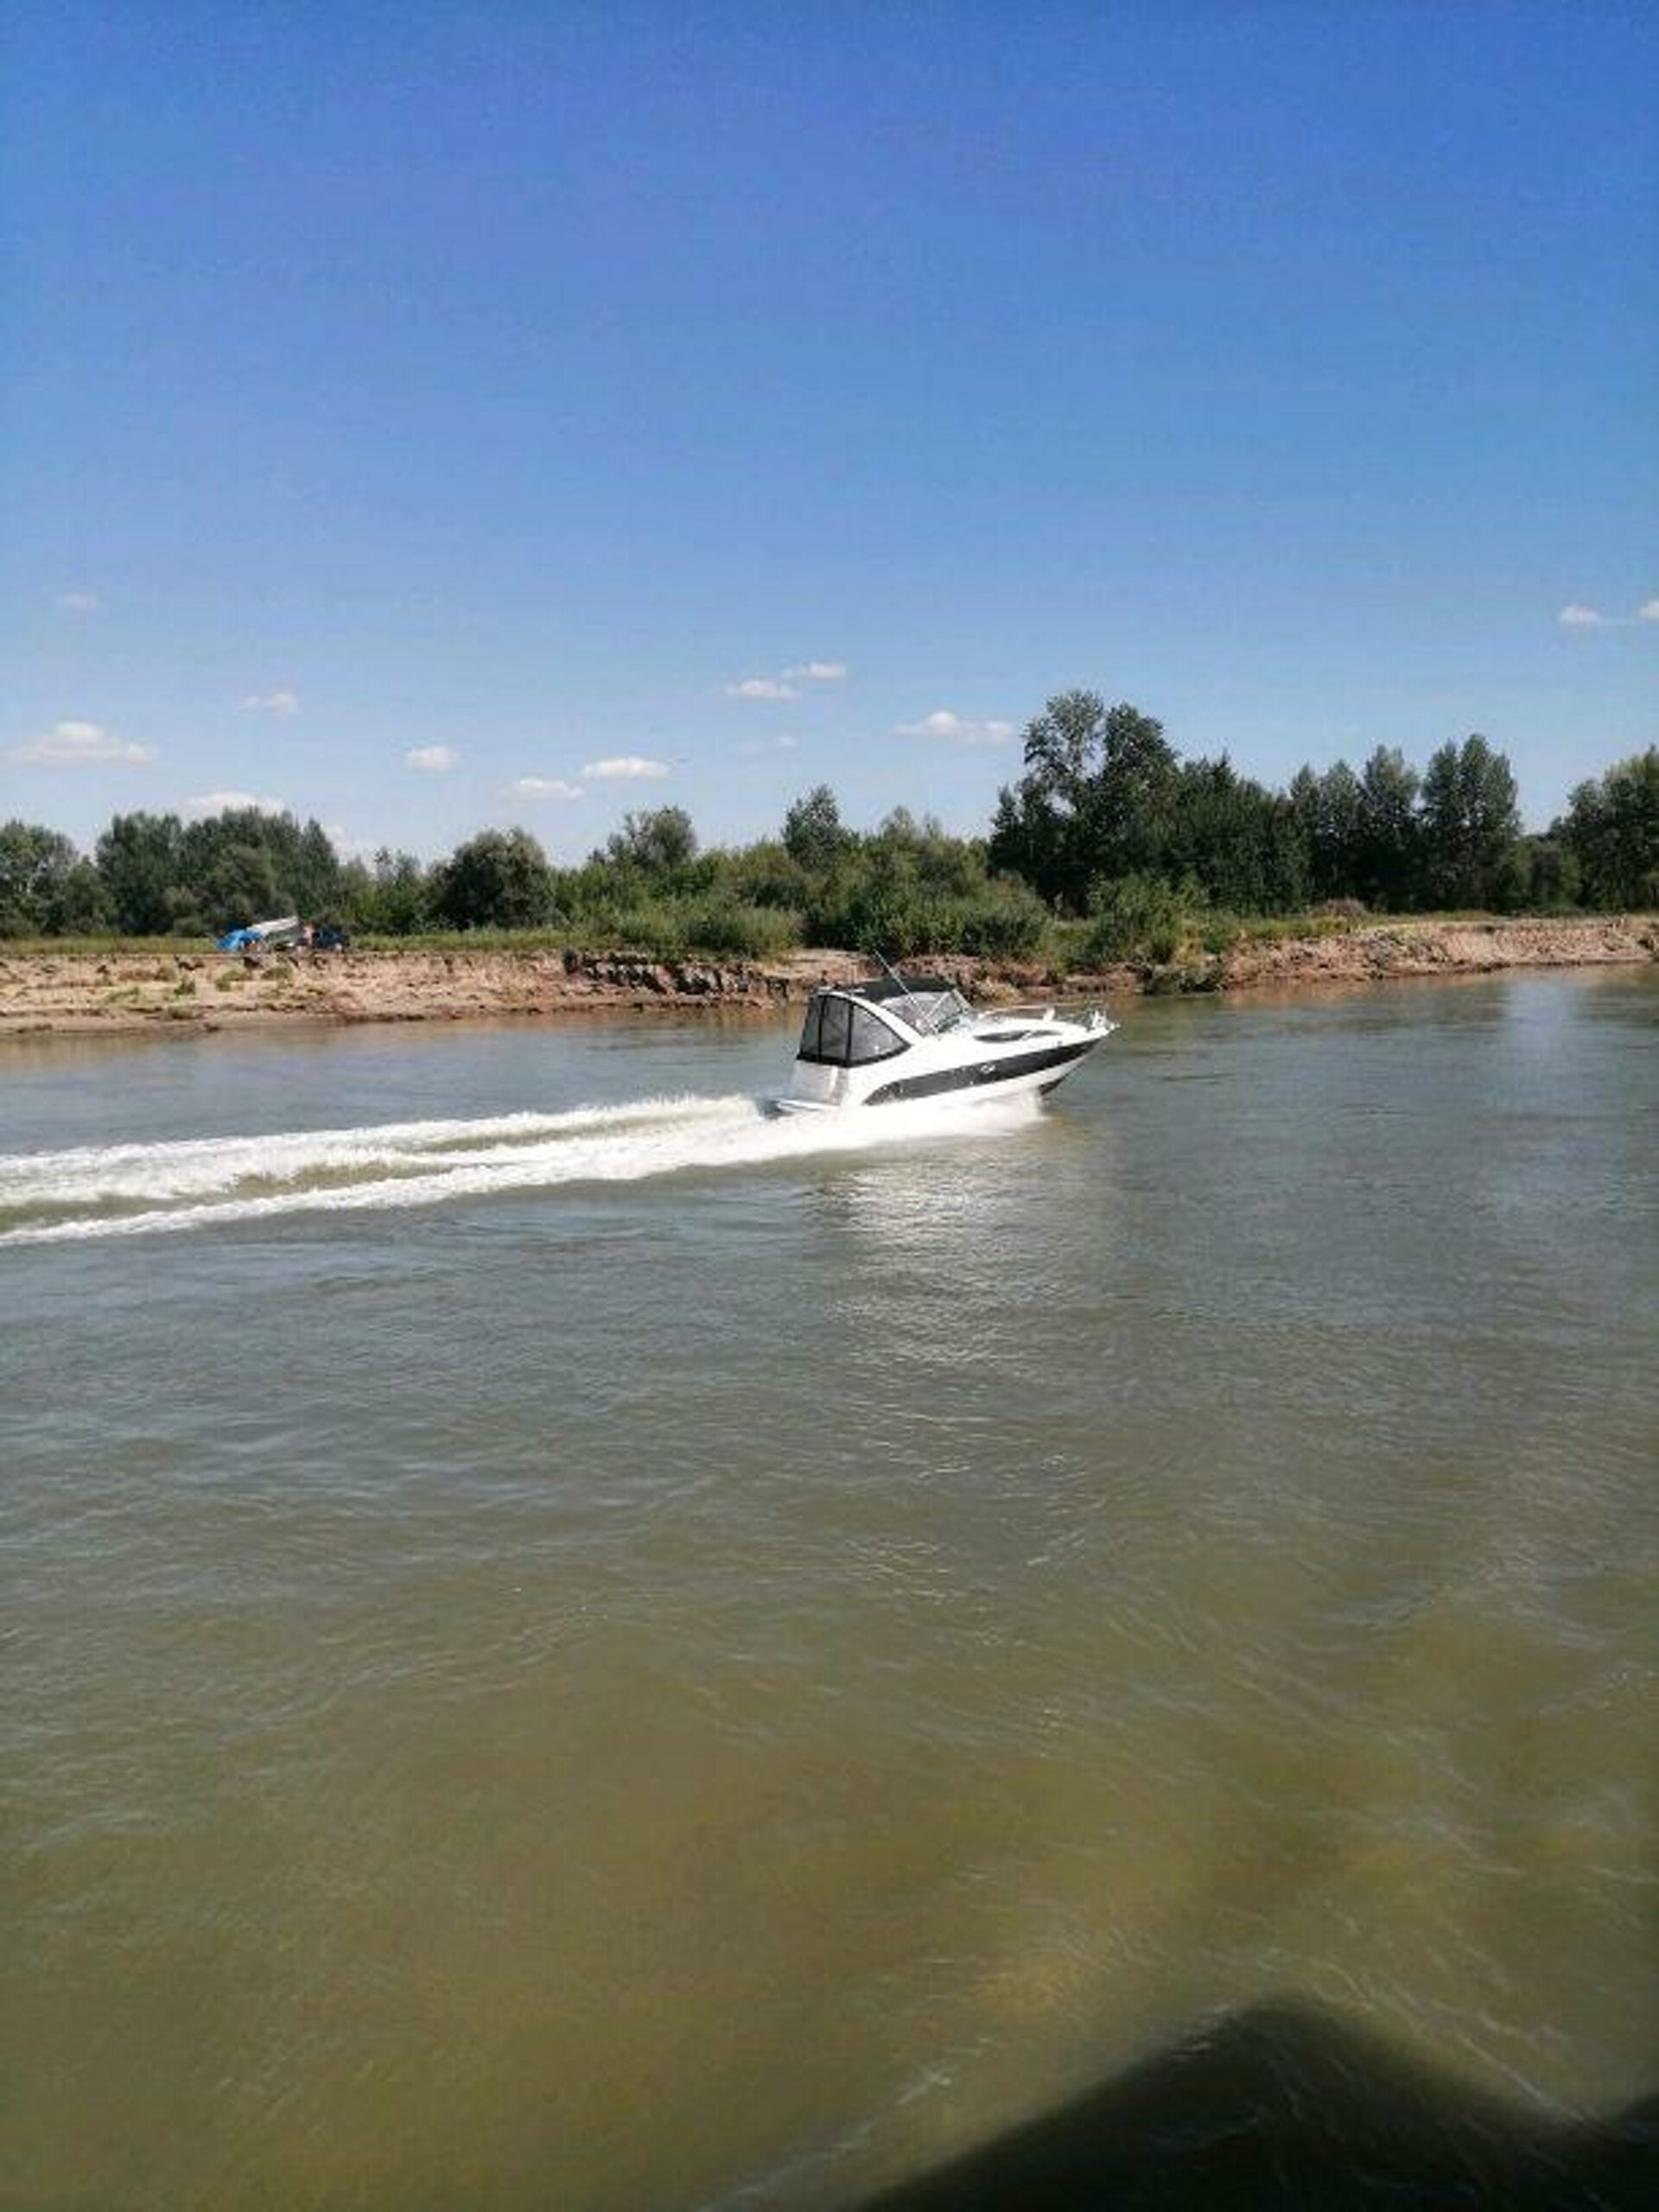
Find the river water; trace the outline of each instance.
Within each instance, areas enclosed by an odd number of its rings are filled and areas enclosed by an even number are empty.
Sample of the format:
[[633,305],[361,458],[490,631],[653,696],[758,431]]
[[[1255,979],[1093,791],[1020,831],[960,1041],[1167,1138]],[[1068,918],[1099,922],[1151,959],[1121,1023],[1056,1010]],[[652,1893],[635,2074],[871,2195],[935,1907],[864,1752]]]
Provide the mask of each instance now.
[[[784,1031],[664,1020],[5,1046],[0,1063],[0,1561],[6,1580],[0,1978],[0,2202],[47,2208],[566,2208],[579,2212],[847,2206],[1177,2050],[1217,2050],[1268,2018],[1289,2108],[1408,2078],[1481,2116],[1493,2164],[1652,2096],[1659,2063],[1659,980],[1622,970],[1232,1002],[1142,1003],[1052,1103],[836,1128],[760,1121],[751,1102],[786,1071]],[[1172,2160],[1205,2121],[1175,2099]],[[1620,2175],[1656,2178],[1640,2133]]]

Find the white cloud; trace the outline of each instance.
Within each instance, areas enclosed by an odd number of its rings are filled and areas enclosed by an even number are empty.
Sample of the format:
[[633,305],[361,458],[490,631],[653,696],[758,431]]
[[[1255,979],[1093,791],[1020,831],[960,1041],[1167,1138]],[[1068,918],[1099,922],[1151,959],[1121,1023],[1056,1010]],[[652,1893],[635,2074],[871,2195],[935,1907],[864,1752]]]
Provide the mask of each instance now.
[[562,779],[525,776],[512,780],[505,788],[511,796],[536,799],[575,800],[583,796],[582,787]]
[[183,811],[192,819],[201,819],[231,811],[253,811],[268,815],[279,815],[289,811],[287,801],[280,798],[234,790],[219,790],[189,797],[183,803]]
[[940,709],[913,722],[899,724],[894,732],[899,736],[941,741],[969,746],[987,746],[1005,743],[1014,735],[1014,724],[1001,719],[977,720],[962,717],[950,710]]
[[103,612],[103,602],[97,594],[85,590],[74,590],[60,594],[54,603],[62,611],[81,616],[92,616]]
[[1612,627],[1629,626],[1634,623],[1659,623],[1659,597],[1644,601],[1631,615],[1609,615],[1594,607],[1578,603],[1570,603],[1560,609],[1557,620],[1561,626],[1576,629],[1600,629]]
[[798,741],[793,734],[780,733],[772,736],[751,738],[744,741],[735,748],[741,757],[754,758],[774,753],[788,753],[796,749]]
[[379,846],[375,842],[353,837],[343,826],[335,823],[324,824],[325,834],[339,856],[345,861],[372,861]]
[[650,759],[631,755],[604,758],[585,764],[581,772],[585,776],[599,779],[640,780],[661,779],[670,775],[670,764]]
[[297,696],[291,689],[280,688],[264,695],[251,694],[244,697],[239,703],[239,711],[266,714],[281,718],[289,718],[298,713],[300,702]]
[[728,696],[736,698],[760,701],[786,701],[798,697],[798,692],[794,685],[779,678],[756,676],[746,678],[726,686]]
[[454,748],[442,743],[409,749],[404,755],[406,764],[416,770],[427,772],[442,772],[453,769],[458,765],[461,756]]
[[850,672],[845,662],[814,659],[786,668],[783,672],[785,677],[820,683],[831,683],[844,681]]
[[145,765],[156,758],[153,749],[121,739],[94,722],[67,719],[55,723],[51,729],[11,749],[8,757],[15,762],[29,765],[84,766],[108,764]]

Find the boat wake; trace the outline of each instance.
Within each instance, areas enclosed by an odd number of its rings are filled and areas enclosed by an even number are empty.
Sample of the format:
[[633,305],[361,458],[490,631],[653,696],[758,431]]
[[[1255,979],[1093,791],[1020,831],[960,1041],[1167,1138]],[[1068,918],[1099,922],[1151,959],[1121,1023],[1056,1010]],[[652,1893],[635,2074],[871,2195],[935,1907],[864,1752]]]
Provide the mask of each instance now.
[[745,1167],[831,1153],[852,1152],[943,1135],[987,1137],[1032,1122],[1039,1109],[1030,1097],[963,1105],[938,1103],[779,1120],[767,1116],[756,1099],[738,1096],[663,1098],[558,1113],[382,1124],[357,1128],[192,1140],[0,1156],[0,1248],[182,1230],[317,1212],[397,1208],[590,1183],[622,1182],[693,1170]]

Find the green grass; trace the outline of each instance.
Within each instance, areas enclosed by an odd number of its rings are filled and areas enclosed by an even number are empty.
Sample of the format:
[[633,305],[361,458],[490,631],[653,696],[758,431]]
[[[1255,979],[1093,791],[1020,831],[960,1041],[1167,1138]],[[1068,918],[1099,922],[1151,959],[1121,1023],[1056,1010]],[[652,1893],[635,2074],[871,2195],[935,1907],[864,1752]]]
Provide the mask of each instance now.
[[200,950],[201,946],[168,938],[149,938],[99,935],[87,936],[0,938],[0,961],[10,957],[49,954],[90,956],[135,955],[152,957],[158,953]]
[[425,931],[404,936],[366,932],[352,936],[351,952],[404,952],[424,956],[476,952],[536,953],[563,951],[571,941],[568,931],[561,928],[536,927],[513,930],[493,928],[467,931]]
[[1309,913],[1287,916],[1224,917],[1231,931],[1230,943],[1316,939],[1351,934],[1380,918]]
[[[715,895],[653,901],[563,922],[520,929],[429,930],[407,936],[354,933],[352,950],[431,956],[483,954],[529,957],[573,951],[592,956],[637,954],[657,959],[779,959],[810,940],[802,915]],[[931,903],[916,944],[903,948],[904,959],[925,959],[931,953],[963,952],[994,963],[1005,958],[1062,974],[1108,962],[1096,922],[1046,917],[1033,934],[1016,914],[1005,948],[996,931],[995,902],[943,899]],[[1198,907],[1190,912],[1179,957],[1223,952],[1237,944],[1325,938],[1375,927],[1488,926],[1513,921],[1605,919],[1584,910],[1507,915],[1469,910],[1427,913],[1334,912],[1243,916]],[[140,938],[111,935],[0,938],[0,961],[48,955],[105,959],[192,957],[225,964],[213,977],[214,988],[225,989],[241,976],[241,954],[217,956],[205,940],[167,936]]]

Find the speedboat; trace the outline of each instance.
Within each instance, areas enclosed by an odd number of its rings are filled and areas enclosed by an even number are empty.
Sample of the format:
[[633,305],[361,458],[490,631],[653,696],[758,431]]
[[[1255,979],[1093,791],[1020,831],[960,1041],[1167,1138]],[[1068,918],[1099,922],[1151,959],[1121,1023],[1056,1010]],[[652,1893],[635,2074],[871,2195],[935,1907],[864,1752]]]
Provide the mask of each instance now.
[[940,976],[907,978],[891,969],[879,981],[820,988],[810,1000],[788,1092],[768,1102],[777,1113],[798,1114],[948,1098],[977,1101],[1052,1090],[1116,1027],[1096,1010],[1079,1021],[1060,1017],[1053,1007],[975,1009],[953,984]]

